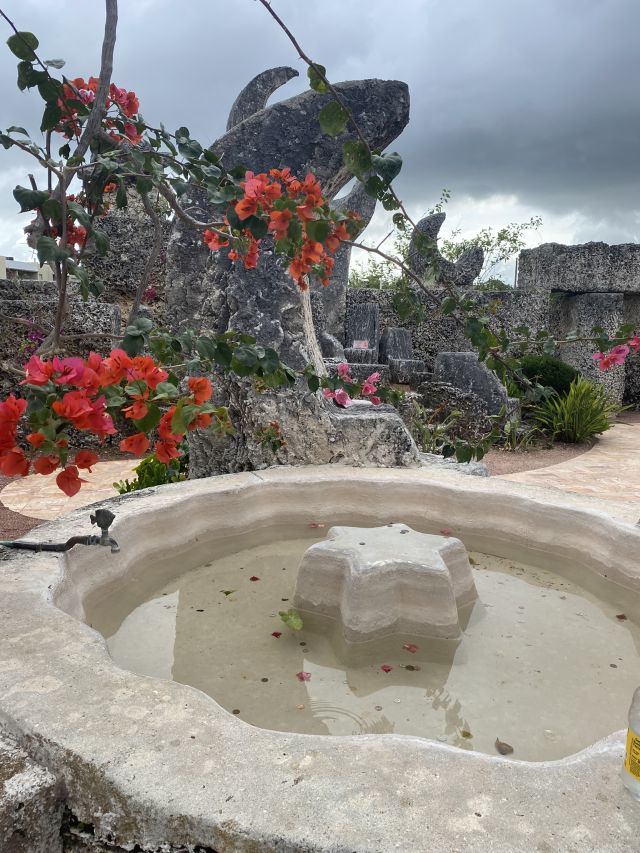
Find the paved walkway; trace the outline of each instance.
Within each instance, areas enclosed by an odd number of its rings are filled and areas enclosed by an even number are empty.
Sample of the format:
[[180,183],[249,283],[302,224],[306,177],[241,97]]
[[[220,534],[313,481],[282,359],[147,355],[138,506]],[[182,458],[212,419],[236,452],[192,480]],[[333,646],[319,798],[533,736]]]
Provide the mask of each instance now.
[[5,507],[23,515],[45,520],[55,519],[80,507],[116,496],[117,492],[112,483],[127,479],[134,479],[133,469],[141,460],[129,458],[125,460],[109,461],[96,463],[92,468],[92,472],[82,471],[80,476],[87,481],[75,496],[69,498],[57,487],[54,476],[44,476],[36,474],[12,481],[0,492],[0,500]]
[[617,503],[638,504],[640,513],[640,423],[628,423],[620,422],[602,435],[590,450],[567,461],[550,466],[501,476],[499,479],[545,487],[554,487],[561,490],[585,495]]
[[[640,517],[640,423],[619,423],[601,437],[592,449],[567,461],[546,467],[500,476],[494,478],[542,487],[551,487],[567,492],[585,495],[628,508],[630,504],[637,504]],[[45,520],[54,519],[80,507],[114,496],[113,482],[133,477],[132,471],[139,460],[128,459],[96,463],[92,473],[82,472],[87,481],[76,496],[68,498],[56,487],[55,478],[33,475],[9,483],[0,493],[0,502],[8,508],[23,515]]]

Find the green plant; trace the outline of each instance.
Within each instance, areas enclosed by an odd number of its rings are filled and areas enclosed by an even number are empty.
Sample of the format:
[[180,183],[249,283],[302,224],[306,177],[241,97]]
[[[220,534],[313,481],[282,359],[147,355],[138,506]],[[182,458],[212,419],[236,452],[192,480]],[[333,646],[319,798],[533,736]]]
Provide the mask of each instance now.
[[539,439],[545,436],[539,426],[529,426],[520,418],[515,416],[508,419],[504,424],[502,428],[502,443],[504,447],[513,452],[525,450],[533,444]]
[[568,393],[574,380],[579,377],[579,372],[574,368],[557,357],[546,354],[528,354],[521,359],[520,366],[521,371],[525,377],[542,385],[553,389],[558,395],[562,396]]
[[555,394],[534,409],[533,418],[540,428],[553,439],[571,443],[583,443],[594,436],[602,433],[610,428],[615,416],[622,408],[610,400],[603,386],[589,381],[581,376],[573,381],[567,394],[562,397]]
[[451,430],[461,416],[461,411],[453,410],[442,420],[437,419],[443,414],[441,406],[430,412],[416,401],[413,406],[413,410],[411,414],[411,431],[415,440],[421,449],[426,452],[440,454],[445,444],[449,443]]
[[186,467],[182,457],[178,459],[173,459],[168,465],[161,462],[152,454],[141,461],[134,469],[137,476],[133,481],[126,480],[113,483],[113,487],[117,490],[119,494],[124,494],[155,486],[182,481],[186,479]]

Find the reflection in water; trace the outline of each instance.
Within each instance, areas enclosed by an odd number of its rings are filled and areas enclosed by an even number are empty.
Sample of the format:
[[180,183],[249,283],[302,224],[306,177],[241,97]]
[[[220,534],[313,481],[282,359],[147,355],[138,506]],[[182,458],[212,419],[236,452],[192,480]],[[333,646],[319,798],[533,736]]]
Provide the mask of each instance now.
[[[110,652],[117,663],[138,673],[177,680],[200,689],[248,723],[275,730],[338,735],[397,733],[415,735],[493,754],[496,736],[515,746],[514,758],[542,761],[570,754],[624,726],[626,711],[638,677],[638,617],[628,591],[617,594],[604,584],[597,596],[560,575],[512,561],[475,554],[474,575],[480,598],[465,614],[464,637],[460,643],[399,636],[346,648],[331,621],[305,617],[304,631],[292,632],[281,623],[277,611],[289,609],[299,561],[310,540],[300,539],[253,547],[215,559],[182,575],[132,602],[131,583],[124,594],[115,589],[96,603],[89,622],[107,635]],[[415,655],[402,648],[405,642],[420,646]],[[307,682],[296,679],[298,671],[312,674]],[[623,611],[627,620],[615,619]]]

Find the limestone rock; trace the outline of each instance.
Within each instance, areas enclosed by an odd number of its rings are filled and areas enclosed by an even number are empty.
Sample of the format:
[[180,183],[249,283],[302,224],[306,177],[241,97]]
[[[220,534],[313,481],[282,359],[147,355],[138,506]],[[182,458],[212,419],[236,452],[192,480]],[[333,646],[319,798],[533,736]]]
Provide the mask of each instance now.
[[402,523],[376,528],[331,527],[324,541],[313,545],[305,552],[299,569],[294,599],[294,608],[336,619],[341,625],[344,638],[349,642],[361,642],[396,633],[421,637],[455,639],[461,636],[458,608],[472,602],[477,596],[471,568],[464,545],[459,539],[418,533]]
[[437,356],[434,367],[434,380],[447,383],[465,392],[472,392],[479,397],[486,405],[489,414],[498,414],[502,407],[508,406],[508,397],[506,389],[495,374],[484,363],[479,361],[476,353],[468,352],[443,352]]
[[424,277],[433,262],[437,268],[435,284],[449,284],[464,288],[470,287],[481,271],[484,260],[484,251],[479,247],[472,247],[464,252],[454,264],[442,256],[437,247],[437,240],[440,229],[446,218],[446,214],[441,212],[426,216],[418,222],[413,232],[409,248],[407,263],[410,269],[420,277]]
[[284,66],[266,70],[254,77],[240,93],[232,105],[227,124],[227,131],[246,119],[250,117],[265,107],[268,99],[277,89],[294,77],[298,76],[299,72],[293,68]]
[[62,853],[61,831],[62,807],[61,792],[56,778],[47,770],[34,762],[22,751],[6,740],[0,740],[0,850],[4,853]]

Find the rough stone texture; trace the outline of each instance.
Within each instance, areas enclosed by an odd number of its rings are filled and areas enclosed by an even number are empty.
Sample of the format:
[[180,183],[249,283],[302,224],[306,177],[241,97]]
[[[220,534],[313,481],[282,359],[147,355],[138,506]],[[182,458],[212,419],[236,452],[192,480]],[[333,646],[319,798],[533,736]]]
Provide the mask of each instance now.
[[434,467],[465,475],[472,476],[486,477],[490,476],[487,466],[481,462],[458,463],[454,458],[446,458],[434,453],[420,453],[420,458],[421,466],[425,468],[430,469]]
[[[349,288],[347,292],[347,322],[360,302],[374,302],[379,308],[379,329],[382,334],[388,327],[403,327],[410,332],[415,358],[424,360],[428,369],[432,369],[437,353],[445,351],[471,351],[472,347],[458,323],[451,316],[443,316],[437,307],[447,294],[444,290],[433,289],[431,300],[418,289],[417,296],[425,309],[423,321],[417,323],[412,320],[405,321],[400,319],[393,305],[393,291],[362,288]],[[471,294],[478,304],[491,318],[491,328],[498,329],[503,326],[511,330],[521,325],[528,325],[534,333],[549,326],[549,306],[550,294],[545,291],[514,291],[479,292]]]
[[476,353],[462,353],[442,352],[436,358],[433,377],[435,381],[450,384],[466,393],[470,392],[476,395],[485,403],[488,413],[492,415],[499,413],[502,408],[507,406],[508,402],[507,391],[495,374],[484,363],[479,361]]
[[413,349],[410,330],[400,327],[387,327],[380,337],[379,349],[381,362],[388,362],[389,358],[404,359],[413,359]]
[[435,264],[435,284],[448,284],[463,288],[470,287],[481,271],[484,260],[484,253],[481,247],[472,247],[464,252],[454,264],[442,256],[437,247],[438,234],[446,218],[446,213],[441,212],[428,215],[418,222],[413,232],[407,256],[407,264],[412,271],[422,278],[426,278],[431,271],[431,266]]
[[[106,255],[102,256],[96,253],[86,256],[85,264],[91,273],[106,286],[101,298],[110,302],[122,298],[133,298],[143,273],[154,239],[154,225],[144,209],[138,193],[131,188],[127,192],[128,206],[119,210],[114,203],[108,213],[100,222],[100,228],[109,236],[110,250]],[[157,292],[157,300],[163,301],[166,270],[166,251],[172,224],[166,219],[163,225],[163,247],[151,274],[148,286]]]
[[[86,355],[91,349],[101,351],[109,350],[113,342],[110,338],[100,337],[98,333],[119,334],[121,326],[121,316],[119,307],[91,297],[85,303],[79,295],[77,285],[71,283],[69,288],[68,317],[64,326],[64,333],[71,335],[96,332],[99,336],[71,343],[74,354]],[[49,282],[0,280],[0,314],[30,320],[33,329],[43,334],[49,331],[53,326],[57,304],[55,284]],[[34,344],[28,340],[29,328],[12,322],[8,319],[0,318],[0,361],[15,366],[22,366],[34,349]],[[0,368],[0,387],[3,394],[16,387],[16,377]]]
[[401,522],[376,528],[331,527],[324,541],[314,544],[305,552],[300,565],[295,588],[294,607],[299,610],[329,617],[337,621],[346,642],[357,643],[395,634],[458,640],[462,635],[458,609],[476,599],[477,593],[465,546],[456,538],[419,533]]
[[432,419],[434,424],[442,423],[455,411],[461,413],[448,431],[448,436],[453,439],[458,438],[473,441],[477,441],[490,432],[493,426],[486,402],[471,391],[464,391],[450,384],[429,379],[420,385],[417,391],[407,394],[400,408],[400,413],[411,432],[415,434],[414,420],[418,415],[415,404],[417,403],[428,418]]
[[[576,332],[581,336],[589,336],[593,327],[599,326],[612,335],[624,321],[624,297],[622,293],[556,293],[551,294],[550,331],[557,339],[562,339],[570,332]],[[622,401],[625,388],[625,367],[619,366],[605,372],[600,371],[592,356],[596,347],[591,341],[564,344],[559,347],[559,356],[591,380],[603,384],[611,398],[619,402]]]
[[[345,342],[346,295],[347,291],[351,253],[351,246],[342,244],[334,256],[334,266],[329,285],[325,287],[315,281],[311,283],[312,290],[321,294],[325,315],[324,330],[338,339],[341,343]],[[331,207],[344,212],[351,211],[357,213],[360,218],[361,232],[367,226],[375,210],[376,200],[366,193],[361,183],[357,182],[354,187],[348,195],[332,201]]]
[[35,763],[9,740],[0,739],[0,852],[5,853],[62,853],[62,844],[60,834],[62,814],[61,790],[55,776],[47,770]]
[[[116,559],[106,548],[76,548],[66,555],[19,552],[0,562],[0,728],[11,729],[64,783],[68,807],[78,819],[94,827],[94,843],[144,851],[200,848],[241,853],[354,853],[468,853],[630,853],[640,833],[640,810],[619,781],[625,732],[618,732],[565,759],[537,764],[464,750],[416,737],[381,735],[336,738],[261,730],[242,722],[199,691],[184,685],[123,671],[110,659],[104,640],[82,622],[84,601],[146,566],[155,573],[163,559],[174,567],[203,563],[230,538],[283,523],[304,528],[319,521],[365,527],[401,520],[417,529],[451,527],[468,547],[509,558],[527,548],[596,578],[606,575],[634,595],[640,593],[640,530],[614,516],[599,500],[487,478],[461,478],[443,471],[328,468],[280,469],[176,484],[120,497],[106,503],[117,515],[112,532],[122,547]],[[30,536],[57,542],[86,531],[86,509],[38,529]],[[594,702],[608,699],[594,683]]]
[[240,93],[232,105],[227,124],[227,131],[266,107],[269,97],[279,88],[298,75],[298,71],[290,67],[285,66],[266,70],[254,77]]
[[[367,401],[356,401],[346,408],[341,408],[331,401],[325,401],[301,388],[258,394],[246,384],[227,382],[226,395],[232,420],[243,423],[243,429],[233,436],[221,439],[209,433],[189,434],[189,475],[196,478],[218,473],[245,470],[249,460],[252,469],[262,469],[275,464],[304,465],[341,463],[362,466],[397,467],[418,466],[418,453],[415,444],[398,413],[391,405],[374,406]],[[285,445],[274,455],[271,450],[262,447],[257,436],[262,427],[274,420],[279,421]]]
[[347,347],[350,351],[356,341],[366,341],[369,346],[362,351],[375,351],[375,361],[377,358],[379,339],[379,308],[374,302],[355,305],[347,318],[345,339]]
[[521,289],[555,291],[570,293],[590,293],[597,292],[640,293],[640,244],[609,245],[602,242],[591,242],[586,244],[570,245],[547,243],[535,248],[521,251],[518,264],[517,287]]
[[[219,333],[230,329],[254,335],[260,344],[274,347],[291,367],[301,370],[311,359],[303,327],[300,294],[280,262],[265,246],[256,270],[246,270],[210,253],[195,234],[177,223],[168,247],[168,315],[174,328],[187,326]],[[229,167],[241,162],[255,172],[288,165],[296,175],[312,171],[319,180],[327,197],[332,198],[351,177],[342,165],[342,147],[349,134],[331,137],[321,132],[317,113],[331,97],[310,91],[245,117],[211,147]],[[374,464],[388,464],[391,459],[402,460],[391,464],[416,464],[415,448],[400,419],[392,412],[341,413],[319,397],[278,391],[265,393],[256,404],[256,412],[274,415],[261,421],[260,426],[277,417],[288,425],[286,460],[292,464],[337,460],[364,464],[366,451],[374,454]],[[231,403],[239,435],[229,446],[230,452],[220,451],[220,442],[207,436],[190,437],[192,477],[215,471],[250,469],[266,464],[263,451],[253,439],[257,421],[248,402],[256,403],[247,383],[219,383],[218,402]],[[383,148],[397,137],[408,121],[408,91],[405,84],[395,81],[365,80],[337,85],[372,148]],[[194,193],[193,203],[201,205],[200,216],[208,216],[205,202]],[[324,340],[324,352],[340,353],[333,342]],[[374,450],[389,438],[392,444],[387,449]],[[364,423],[370,431],[362,447]],[[217,453],[217,459],[206,460],[210,453]]]

